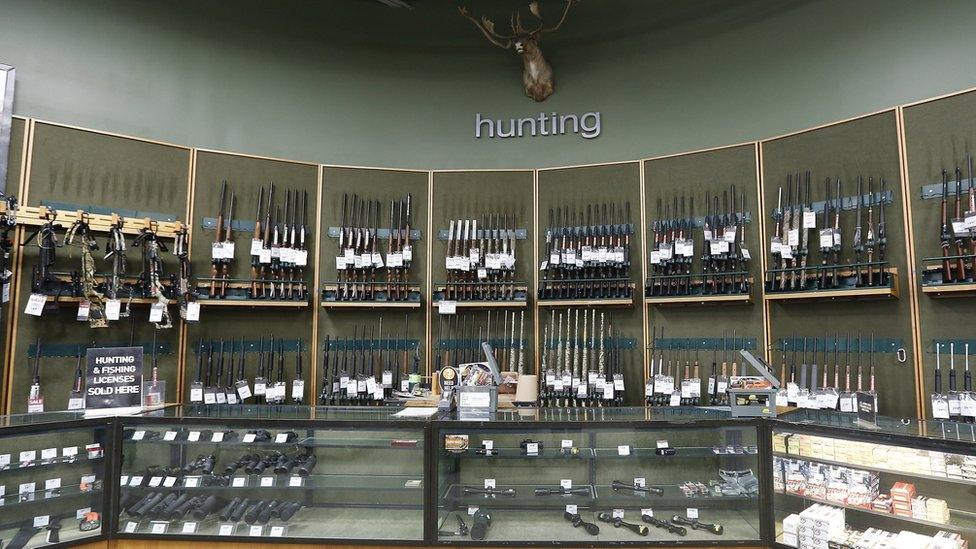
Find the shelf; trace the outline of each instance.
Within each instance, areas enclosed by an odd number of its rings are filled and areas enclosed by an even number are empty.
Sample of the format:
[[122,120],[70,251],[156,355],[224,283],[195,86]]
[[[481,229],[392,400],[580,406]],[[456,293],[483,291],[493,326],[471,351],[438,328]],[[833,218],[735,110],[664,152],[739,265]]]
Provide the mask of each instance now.
[[256,299],[252,300],[230,299],[196,299],[195,301],[202,306],[211,307],[217,306],[232,307],[267,307],[290,308],[306,308],[310,306],[308,300],[274,300]]
[[618,508],[625,507],[675,507],[684,508],[689,507],[704,508],[721,507],[725,504],[737,505],[746,502],[753,502],[757,507],[759,500],[758,496],[702,496],[687,497],[678,485],[666,485],[649,482],[649,486],[663,489],[664,493],[660,495],[623,489],[614,490],[610,485],[599,485],[595,487],[597,500],[601,506]]
[[[394,445],[393,442],[400,439],[390,439],[384,443],[371,439],[346,439],[306,437],[301,437],[289,442],[277,443],[273,440],[261,442],[243,442],[243,433],[239,432],[237,440],[214,442],[206,437],[196,441],[182,440],[165,440],[161,437],[156,439],[134,441],[129,438],[122,441],[126,444],[154,444],[177,445],[193,445],[197,444],[226,446],[231,447],[247,447],[262,446],[272,448],[311,447],[345,449],[381,449],[406,450],[423,450],[423,441],[419,439],[401,439],[405,442],[409,441],[413,445]],[[198,432],[202,432],[206,429],[202,429]]]
[[360,309],[364,308],[371,309],[416,309],[421,307],[422,303],[418,301],[398,302],[379,302],[375,301],[371,302],[345,301],[322,301],[321,307],[331,309]]
[[547,460],[551,459],[570,460],[585,460],[594,458],[594,450],[590,448],[579,448],[579,453],[576,455],[560,455],[557,451],[544,449],[537,455],[529,455],[523,454],[520,448],[496,448],[497,455],[486,455],[476,454],[475,451],[470,449],[464,453],[453,453],[446,450],[442,450],[444,457],[455,458],[464,458],[489,460],[502,459],[532,459],[536,460],[543,459]]
[[942,284],[922,284],[922,292],[929,295],[934,298],[972,297],[976,297],[976,283],[946,283]]
[[[144,477],[140,486],[127,485],[120,487],[124,490],[165,491],[195,491],[218,492],[227,491],[345,489],[361,491],[413,491],[422,492],[422,474],[414,475],[405,475],[313,474],[306,477],[299,477],[295,475],[279,475],[271,473],[266,475],[249,475],[245,474],[231,475],[230,479],[244,479],[245,485],[241,486],[225,485],[206,485],[202,480],[199,486],[188,487],[179,482],[175,485],[170,487],[163,486],[162,481],[165,477],[159,476],[160,484],[154,487],[148,485],[151,477]],[[262,479],[274,478],[272,486],[261,486]],[[292,478],[301,479],[301,485],[291,485]],[[191,477],[197,476],[211,478],[215,475],[187,475]],[[124,475],[131,479],[134,475]],[[317,466],[324,467],[325,463]]]
[[[52,213],[56,214],[54,223],[62,225],[65,231],[79,218],[79,213],[83,213],[87,219],[90,230],[98,232],[109,232],[112,226],[120,219],[124,219],[121,233],[129,235],[139,235],[144,228],[155,228],[157,236],[161,238],[174,238],[180,232],[188,229],[181,221],[157,221],[147,217],[139,218],[128,217],[124,218],[115,214],[94,214],[85,212],[81,210],[57,210],[44,206],[26,206],[20,205],[16,212],[17,224],[27,226],[41,226],[47,223],[46,216]],[[6,207],[1,209],[6,212]]]
[[717,453],[712,447],[685,447],[675,448],[675,455],[657,455],[656,448],[639,448],[631,447],[629,455],[620,455],[618,448],[579,448],[578,455],[560,455],[557,450],[548,450],[544,447],[538,455],[529,455],[523,454],[520,448],[496,448],[497,455],[490,456],[477,454],[471,449],[464,453],[452,453],[442,449],[442,453],[445,457],[494,460],[495,459],[538,459],[585,460],[597,458],[602,459],[670,459],[692,457],[758,457],[757,453]]
[[[456,301],[456,309],[472,309],[495,308],[524,308],[528,306],[527,300],[497,301],[492,300],[490,301]],[[433,309],[437,310],[441,301],[435,301],[431,303]]]
[[[46,302],[69,303],[79,303],[83,301],[88,301],[88,298],[81,296],[82,297],[64,296],[56,296],[46,295]],[[128,298],[117,298],[123,306],[129,303],[136,305],[149,305],[157,303],[157,299],[153,298],[133,297],[130,302]],[[178,301],[170,299],[165,302],[169,305],[174,305]],[[108,300],[107,296],[105,299]]]
[[541,299],[537,301],[538,307],[575,307],[579,306],[586,307],[634,307],[634,297],[626,298],[604,298],[582,299]]
[[[26,494],[18,494],[16,493],[8,494],[2,498],[4,504],[0,506],[0,510],[9,509],[14,507],[30,505],[37,503],[49,502],[63,498],[71,498],[81,496],[90,496],[102,493],[103,488],[93,488],[82,492],[77,484],[72,486],[62,486],[60,495],[53,495],[46,498],[44,494],[49,491],[42,489]],[[36,481],[38,485],[43,485],[43,481]],[[26,495],[31,499],[21,500]],[[100,484],[100,480],[95,482]]]
[[[909,516],[904,516],[877,511],[862,507],[844,504],[810,496],[786,492],[776,492],[777,495],[788,496],[864,513],[876,516],[885,517],[895,520],[946,530],[972,535],[976,534],[976,515],[966,517],[968,524],[962,525],[955,522],[945,523],[934,522]],[[954,509],[950,509],[950,520],[958,521],[960,517],[970,514]]]
[[590,504],[596,500],[596,492],[594,486],[582,484],[574,484],[573,488],[584,488],[588,491],[584,494],[551,495],[537,496],[534,492],[536,488],[542,488],[559,489],[559,484],[497,484],[496,490],[516,489],[516,496],[499,496],[480,494],[467,494],[463,492],[464,488],[482,488],[479,484],[451,484],[443,491],[441,499],[465,506],[472,505],[479,505],[509,508],[541,507],[546,508],[571,504],[584,505]]
[[[20,463],[12,462],[9,467],[0,468],[0,473],[12,471],[18,471],[39,469],[52,466],[69,466],[84,463],[90,463],[103,461],[103,457],[91,458],[79,454],[76,458],[71,460],[61,457],[55,459],[44,463],[38,463],[28,466],[21,466]],[[35,460],[35,462],[43,461],[45,460]],[[81,452],[85,451],[82,448]]]
[[702,306],[725,305],[748,305],[754,303],[752,293],[748,294],[731,294],[709,295],[677,296],[661,296],[645,297],[645,303],[650,305],[667,306]]
[[844,301],[898,298],[898,274],[896,268],[888,268],[890,282],[888,286],[871,286],[856,288],[828,290],[816,290],[785,292],[764,292],[764,301],[784,301],[788,302],[809,301],[815,302],[822,301]]
[[855,463],[843,462],[821,458],[778,452],[773,452],[774,456],[782,458],[809,461],[830,465],[864,470],[881,473],[891,474],[929,480],[959,484],[970,486],[976,486],[976,480],[969,480],[902,471],[884,468],[867,466]]

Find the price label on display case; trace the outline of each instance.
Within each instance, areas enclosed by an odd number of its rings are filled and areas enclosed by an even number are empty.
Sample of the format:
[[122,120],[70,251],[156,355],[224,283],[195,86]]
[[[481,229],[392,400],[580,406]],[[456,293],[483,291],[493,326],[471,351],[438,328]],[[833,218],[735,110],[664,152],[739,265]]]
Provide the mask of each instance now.
[[137,522],[128,521],[123,529],[125,533],[131,534],[136,532],[138,526]]
[[641,511],[641,515],[643,516],[652,517],[654,516],[652,508],[642,508]]
[[233,534],[235,524],[219,524],[217,535],[222,536],[229,536]]
[[612,517],[615,519],[624,519],[625,515],[624,509],[618,509],[620,508],[616,509],[612,509]]
[[575,503],[570,505],[566,505],[565,511],[568,513],[573,514],[578,514],[578,507]]
[[192,534],[196,533],[197,529],[197,522],[184,522],[181,529],[181,534]]
[[698,509],[696,508],[687,508],[686,510],[686,514],[687,518],[692,519],[697,519],[699,516]]

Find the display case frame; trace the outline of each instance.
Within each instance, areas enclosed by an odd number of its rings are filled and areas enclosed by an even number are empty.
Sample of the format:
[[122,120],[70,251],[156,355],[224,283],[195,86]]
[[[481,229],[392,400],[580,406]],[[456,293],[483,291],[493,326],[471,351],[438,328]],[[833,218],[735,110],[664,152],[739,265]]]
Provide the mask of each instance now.
[[[9,483],[4,476],[27,469],[32,482],[37,483],[40,477],[33,476],[39,467],[63,468],[99,461],[102,477],[94,480],[101,483],[100,490],[93,487],[91,491],[79,490],[73,493],[31,499],[26,502],[16,502],[31,504],[57,505],[62,498],[73,498],[87,493],[100,494],[101,502],[101,523],[97,534],[60,541],[56,543],[43,543],[31,545],[49,547],[55,549],[109,540],[109,525],[116,486],[114,473],[115,469],[115,446],[114,419],[110,417],[86,418],[84,412],[49,412],[32,414],[17,414],[0,416],[0,445],[5,446],[8,439],[26,437],[51,436],[61,432],[90,430],[95,434],[100,428],[104,434],[102,441],[92,435],[92,443],[101,443],[101,457],[82,457],[83,447],[76,447],[79,453],[77,458],[66,461],[64,455],[54,457],[50,463],[43,463],[45,458],[38,459],[41,463],[37,465],[0,468],[0,487]],[[13,506],[5,503],[0,509],[4,510],[3,517]],[[35,527],[31,537],[37,536],[45,527]],[[59,440],[55,448],[63,455],[64,449]],[[25,451],[35,450],[43,457],[42,448],[30,448]],[[5,498],[18,495],[8,489]],[[0,536],[0,542],[10,542],[10,540]],[[47,507],[49,517],[55,514]],[[11,467],[15,457],[11,451]],[[0,530],[4,525],[4,520],[0,519]],[[33,493],[48,492],[46,488]],[[60,518],[65,521],[69,513]],[[6,448],[0,453],[8,453]]]
[[[794,545],[783,543],[780,539],[776,498],[781,495],[805,499],[808,504],[812,502],[857,512],[862,511],[881,518],[882,524],[871,523],[871,527],[879,528],[890,523],[900,523],[903,530],[913,531],[942,529],[963,534],[971,541],[976,538],[976,525],[965,526],[948,522],[942,524],[894,514],[845,503],[839,503],[787,492],[775,492],[773,486],[774,458],[799,459],[834,467],[848,467],[852,469],[862,469],[886,478],[899,477],[906,480],[920,482],[930,490],[933,483],[969,486],[970,493],[976,491],[976,480],[958,480],[948,476],[942,477],[883,467],[876,464],[865,465],[852,461],[839,460],[788,452],[774,452],[773,437],[776,432],[789,431],[795,434],[809,435],[867,443],[873,443],[920,451],[957,454],[976,457],[976,424],[927,420],[897,420],[879,416],[874,424],[858,424],[856,416],[828,411],[796,409],[785,413],[778,418],[769,422],[769,450],[767,462],[769,466],[770,499],[771,503],[767,517],[770,529],[769,546],[781,549],[795,549]],[[976,509],[962,512],[971,524],[976,517]],[[924,495],[945,497],[944,492],[929,492]],[[882,492],[891,486],[879,481],[879,488]],[[845,520],[845,528],[851,523]],[[914,530],[912,524],[919,525]]]
[[[218,427],[243,431],[264,428],[271,430],[314,430],[333,429],[356,430],[372,428],[384,431],[408,428],[413,432],[421,431],[424,438],[419,444],[424,478],[421,485],[422,525],[422,536],[416,539],[376,538],[363,538],[273,537],[273,543],[381,546],[390,545],[394,546],[425,545],[428,537],[427,526],[432,523],[426,518],[429,496],[428,492],[429,438],[426,418],[409,418],[397,420],[368,419],[381,413],[391,414],[400,409],[389,407],[363,408],[330,408],[302,406],[248,406],[208,405],[197,406],[175,405],[138,415],[121,418],[115,425],[118,457],[115,461],[114,478],[119,480],[121,473],[121,454],[125,441],[122,433],[138,426],[151,427],[172,426],[210,428]],[[258,538],[248,535],[246,530],[228,535],[194,534],[154,534],[147,532],[125,533],[120,528],[119,487],[111,500],[111,535],[113,539],[160,540],[179,542],[257,542],[269,539],[270,531]],[[239,410],[241,414],[234,417],[230,413]]]
[[[429,468],[431,495],[429,519],[436,522],[428,526],[433,536],[429,541],[432,545],[447,546],[507,546],[530,547],[555,546],[578,547],[639,546],[721,546],[752,547],[768,546],[767,540],[771,540],[770,459],[761,459],[769,454],[768,422],[758,418],[730,418],[728,412],[712,408],[682,408],[660,409],[636,408],[528,409],[499,412],[494,418],[474,421],[436,419],[431,422],[430,444],[433,460]],[[450,458],[444,456],[440,446],[443,436],[453,431],[483,430],[500,434],[527,433],[576,429],[593,440],[597,434],[618,430],[679,430],[683,428],[716,429],[723,427],[738,427],[755,430],[757,446],[757,469],[755,473],[759,478],[758,513],[756,517],[759,530],[756,540],[727,540],[720,536],[713,540],[691,539],[652,540],[635,536],[628,540],[587,541],[582,539],[538,541],[488,539],[483,542],[470,539],[445,540],[438,538],[442,491],[440,473],[442,460]],[[612,525],[597,521],[593,512],[584,516],[604,529],[614,530]],[[628,518],[629,522],[643,524],[640,519]],[[592,457],[590,469],[599,457]],[[637,459],[649,457],[634,455]],[[452,511],[447,511],[447,519]]]

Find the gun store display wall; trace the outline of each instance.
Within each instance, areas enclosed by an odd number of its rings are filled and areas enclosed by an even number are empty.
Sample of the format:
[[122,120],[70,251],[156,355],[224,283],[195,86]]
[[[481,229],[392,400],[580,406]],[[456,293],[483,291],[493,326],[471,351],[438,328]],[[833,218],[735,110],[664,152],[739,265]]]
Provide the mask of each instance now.
[[[969,90],[760,141],[629,162],[528,170],[434,171],[327,165],[200,149],[15,117],[2,221],[4,346],[0,464],[0,538],[10,546],[88,543],[94,537],[115,545],[284,539],[394,544],[600,545],[609,543],[768,546],[854,545],[882,537],[962,548],[973,541],[976,400],[969,366],[976,291],[976,186],[972,184],[976,91]],[[108,348],[141,349],[142,374],[134,382],[144,413],[113,419],[83,419],[99,376],[125,384],[124,371],[94,358]]]

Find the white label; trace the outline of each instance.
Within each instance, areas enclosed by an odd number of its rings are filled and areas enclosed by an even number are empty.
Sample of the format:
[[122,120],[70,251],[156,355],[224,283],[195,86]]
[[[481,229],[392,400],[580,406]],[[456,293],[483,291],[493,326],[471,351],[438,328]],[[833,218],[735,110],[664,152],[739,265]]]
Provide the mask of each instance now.
[[45,481],[45,490],[53,490],[61,487],[61,478],[56,478],[54,479],[49,479]]
[[620,445],[617,447],[618,455],[621,456],[629,456],[631,453],[631,449],[630,445]]
[[622,519],[626,516],[625,515],[624,509],[613,509],[612,512],[612,517],[615,519]]
[[482,443],[482,448],[486,449],[487,450],[492,450],[493,448],[493,440],[483,440]]
[[261,251],[263,247],[263,241],[260,239],[252,239],[250,247],[250,255],[255,256],[260,256]]
[[288,433],[278,433],[275,437],[275,443],[281,444],[282,443],[286,443],[288,440]]
[[469,506],[467,511],[469,516],[472,516],[478,511],[479,507],[477,506]]
[[150,530],[152,534],[164,534],[166,531],[168,523],[164,522],[153,522],[151,525],[151,530]]
[[651,253],[650,259],[650,263],[656,265],[656,264],[660,264],[661,261],[660,252],[659,250],[652,250]]
[[41,460],[50,460],[56,458],[58,455],[58,448],[50,448],[41,450]]
[[568,449],[573,447],[573,441],[570,439],[564,439],[562,440],[561,441],[561,448]]
[[666,440],[657,440],[656,442],[656,446],[658,449],[662,449],[669,448],[669,442]]
[[561,479],[560,482],[560,487],[563,489],[568,490],[572,488],[572,480],[570,479]]
[[25,310],[26,314],[39,317],[42,315],[44,305],[47,297],[42,294],[35,293],[30,295]]
[[153,303],[150,309],[149,322],[157,323],[162,321],[165,305],[158,303]]
[[148,485],[155,488],[160,486],[163,480],[163,477],[159,476],[155,476],[150,478]]
[[260,487],[273,487],[275,478],[271,476],[264,476],[260,478]]
[[457,303],[458,302],[454,301],[443,300],[438,302],[438,310],[439,314],[446,315],[451,315],[456,314]]
[[403,261],[407,262],[412,261],[412,245],[404,245],[402,251]]
[[750,260],[751,259],[751,255],[748,249],[744,247],[741,247],[741,252],[742,258],[746,260]]
[[945,398],[940,395],[933,395],[932,402],[932,416],[936,419],[949,419],[950,415],[949,403]]
[[529,455],[537,455],[539,450],[538,443],[532,442],[534,443],[527,443],[526,446],[526,453]]
[[269,536],[272,537],[282,537],[284,533],[284,526],[271,526]]
[[144,477],[140,475],[130,477],[129,486],[134,487],[142,486],[141,485],[144,479]]
[[91,512],[91,508],[89,507],[85,507],[87,508],[82,508],[77,510],[76,513],[76,519],[79,520],[83,519],[87,514]]
[[687,508],[686,511],[686,516],[690,519],[696,519],[699,517],[698,510],[697,508]]
[[185,522],[182,526],[181,533],[186,534],[192,534],[196,532],[197,528],[197,522]]
[[220,524],[218,531],[218,536],[229,536],[233,534],[234,524]]
[[955,236],[969,236],[969,231],[964,220],[959,219],[955,219],[951,221],[953,229]]
[[211,252],[212,260],[220,260],[224,259],[223,242],[213,242],[211,246]]
[[478,392],[461,392],[459,400],[459,407],[464,408],[486,408],[490,407],[491,397],[490,393],[486,392],[482,393]]
[[641,488],[646,487],[646,479],[643,477],[635,477],[634,480],[634,485],[635,487],[639,487]]
[[77,456],[79,450],[77,446],[71,447],[66,447],[62,449],[62,457],[72,457]]
[[842,398],[840,402],[840,412],[854,412],[854,405],[855,397],[852,395]]
[[231,479],[231,487],[245,487],[247,482],[247,477],[240,476],[236,476]]
[[680,406],[680,403],[681,397],[680,393],[675,393],[670,396],[669,405],[673,407]]
[[484,488],[488,489],[492,489],[496,487],[496,483],[494,478],[485,478],[484,481]]
[[966,228],[969,229],[976,228],[976,212],[966,212],[965,217],[964,223]]
[[828,228],[826,229],[822,229],[819,234],[820,244],[820,248],[832,248],[834,243],[833,230]]
[[653,509],[649,508],[642,508],[641,510],[641,514],[642,516],[653,517]]
[[304,381],[300,379],[295,379],[292,383],[292,392],[291,397],[294,399],[301,399],[304,395]]
[[730,226],[726,228],[723,234],[723,240],[728,243],[734,243],[736,239],[736,234],[737,228],[734,226]]
[[299,476],[291,476],[289,478],[288,487],[299,487],[303,486],[303,478]]
[[202,434],[198,431],[189,431],[187,440],[191,442],[195,442],[200,440],[200,435]]
[[90,308],[90,301],[84,300],[79,303],[78,309],[76,315],[76,320],[80,321],[84,321],[88,320],[89,316]]
[[110,299],[105,301],[105,313],[107,320],[119,320],[120,316],[121,306],[121,302],[117,299]]
[[124,532],[130,534],[135,532],[137,528],[138,524],[137,522],[133,522],[129,521],[131,522],[127,522],[124,528]]
[[10,463],[10,454],[2,454],[4,455],[0,455],[0,469],[6,468],[9,467]]
[[189,322],[198,322],[200,319],[201,308],[200,303],[193,301],[187,303],[186,308],[186,320]]
[[789,229],[788,232],[787,245],[792,247],[799,246],[799,229]]
[[242,402],[252,396],[249,385],[246,381],[240,382],[236,387],[238,396]]
[[259,263],[264,264],[270,264],[272,261],[272,252],[270,248],[262,248],[259,258]]
[[250,434],[245,434],[242,439],[242,442],[247,443],[252,443],[254,442],[256,438],[256,434],[252,433],[248,433]]
[[10,283],[5,281],[2,285],[2,293],[0,293],[0,302],[5,303],[10,302]]
[[224,438],[224,432],[217,431],[219,432],[214,432],[212,435],[211,441],[214,442],[222,442]]
[[145,435],[145,431],[143,430],[138,430],[133,433],[132,438],[133,441],[138,441],[143,440],[143,439]]
[[403,256],[399,253],[392,253],[387,255],[387,266],[391,268],[398,268],[403,266]]
[[729,252],[729,243],[723,240],[711,241],[710,250],[712,254],[724,254]]
[[570,505],[566,505],[565,510],[567,513],[574,514],[578,514],[578,507],[575,503]]
[[204,399],[204,393],[203,388],[191,388],[190,395],[190,402],[202,402]]
[[33,493],[35,490],[36,483],[32,482],[28,482],[30,483],[25,483],[19,484],[18,494],[22,495],[27,494]]
[[788,246],[782,246],[780,249],[780,254],[783,259],[792,259],[793,257],[792,249]]
[[816,229],[816,213],[812,211],[803,211],[803,229]]
[[200,476],[194,476],[192,477],[185,477],[184,486],[190,488],[194,488],[199,487],[200,483]]

